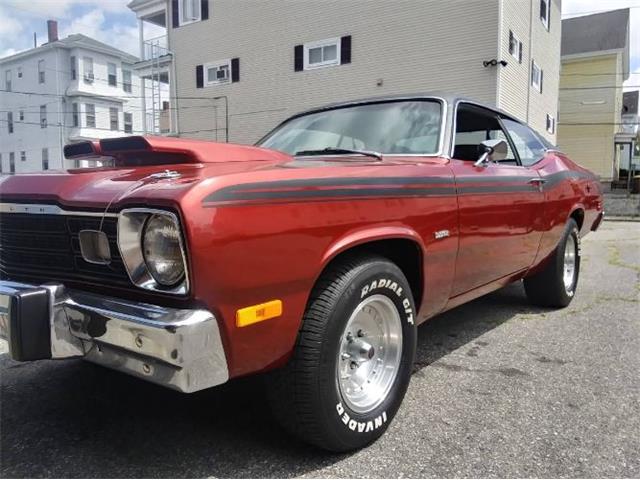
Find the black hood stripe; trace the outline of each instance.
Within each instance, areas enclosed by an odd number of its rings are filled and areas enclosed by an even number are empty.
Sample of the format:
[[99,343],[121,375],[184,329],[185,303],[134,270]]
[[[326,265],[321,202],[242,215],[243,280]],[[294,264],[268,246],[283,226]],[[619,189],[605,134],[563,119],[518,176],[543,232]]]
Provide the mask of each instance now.
[[[536,176],[532,173],[532,177],[512,176],[460,177],[455,180],[451,177],[351,177],[300,179],[258,182],[227,186],[208,195],[203,200],[204,204],[263,200],[302,199],[338,197],[402,197],[462,195],[467,194],[537,191],[538,185],[527,182]],[[583,179],[597,179],[594,175],[576,171],[564,171],[541,177],[546,181],[543,185],[543,190],[548,190],[568,178]]]

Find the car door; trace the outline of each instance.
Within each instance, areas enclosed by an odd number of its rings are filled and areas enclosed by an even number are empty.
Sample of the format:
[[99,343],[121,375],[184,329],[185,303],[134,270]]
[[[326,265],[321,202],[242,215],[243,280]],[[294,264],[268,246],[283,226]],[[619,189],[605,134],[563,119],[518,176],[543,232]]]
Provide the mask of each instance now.
[[[513,143],[497,113],[472,104],[459,103],[456,112],[454,145],[451,166],[455,177],[459,209],[459,243],[452,297],[459,295],[528,268],[534,260],[541,237],[541,211],[543,200],[541,179],[537,172],[522,166]],[[475,166],[481,141],[491,139],[505,139],[509,145],[507,158],[499,162],[490,162],[484,166]]]

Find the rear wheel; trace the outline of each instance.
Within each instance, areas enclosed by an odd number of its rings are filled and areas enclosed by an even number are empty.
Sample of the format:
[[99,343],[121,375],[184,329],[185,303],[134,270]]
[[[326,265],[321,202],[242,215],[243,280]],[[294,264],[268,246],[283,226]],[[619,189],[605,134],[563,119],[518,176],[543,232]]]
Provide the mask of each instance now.
[[401,270],[388,260],[375,256],[366,256],[345,261],[329,269],[318,282],[311,296],[292,358],[286,367],[273,373],[268,380],[269,397],[276,417],[286,429],[303,440],[332,451],[347,451],[360,448],[374,441],[383,434],[401,404],[409,382],[416,346],[415,309],[410,287]]
[[540,306],[561,308],[567,306],[574,297],[578,281],[580,268],[580,246],[579,229],[574,219],[570,219],[567,223],[562,237],[556,249],[543,270],[532,276],[524,279],[524,285],[527,296],[532,303]]

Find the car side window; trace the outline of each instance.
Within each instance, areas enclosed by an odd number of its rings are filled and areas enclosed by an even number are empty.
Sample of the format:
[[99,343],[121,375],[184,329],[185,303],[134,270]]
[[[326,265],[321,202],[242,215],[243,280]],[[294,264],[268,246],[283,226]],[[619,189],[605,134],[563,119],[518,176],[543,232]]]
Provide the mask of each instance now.
[[546,150],[545,146],[538,139],[534,133],[526,126],[520,123],[507,118],[503,118],[502,122],[509,134],[519,155],[521,162],[523,166],[530,166],[538,162],[544,157]]
[[517,160],[507,136],[501,126],[497,116],[488,110],[473,105],[461,104],[458,108],[456,114],[456,124],[455,139],[453,157],[460,160],[474,161],[478,160],[480,153],[480,143],[486,140],[497,139],[502,139],[506,141],[508,145],[508,151],[506,159],[500,161],[499,163],[517,165]]

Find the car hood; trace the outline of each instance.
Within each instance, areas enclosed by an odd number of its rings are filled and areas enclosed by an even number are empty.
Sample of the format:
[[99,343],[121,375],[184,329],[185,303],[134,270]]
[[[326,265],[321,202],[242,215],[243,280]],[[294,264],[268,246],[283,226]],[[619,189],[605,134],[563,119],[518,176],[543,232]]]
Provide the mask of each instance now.
[[103,209],[109,205],[113,209],[132,204],[138,206],[151,205],[158,206],[179,204],[182,198],[199,185],[209,185],[208,189],[215,188],[215,183],[228,176],[242,175],[251,172],[270,169],[288,161],[290,157],[284,157],[279,160],[203,163],[191,163],[171,165],[160,165],[139,167],[89,168],[64,171],[53,171],[7,176],[0,179],[0,200],[4,203],[54,203],[64,208],[74,209]]

